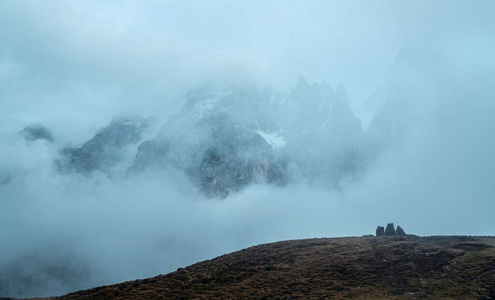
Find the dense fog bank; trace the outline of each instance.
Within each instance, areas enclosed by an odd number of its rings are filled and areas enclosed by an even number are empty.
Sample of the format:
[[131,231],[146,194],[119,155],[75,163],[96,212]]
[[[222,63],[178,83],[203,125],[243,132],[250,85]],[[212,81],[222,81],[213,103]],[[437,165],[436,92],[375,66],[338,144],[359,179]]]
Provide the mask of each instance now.
[[[166,273],[189,264],[257,244],[289,239],[373,234],[376,226],[392,221],[414,235],[494,235],[495,125],[495,85],[492,3],[482,1],[466,8],[463,2],[396,4],[386,1],[353,9],[344,4],[313,1],[313,5],[274,2],[259,13],[259,3],[235,4],[219,1],[201,5],[153,2],[98,3],[24,2],[0,2],[0,246],[0,296],[24,297],[57,295],[84,288]],[[278,24],[260,20],[278,11],[281,15]],[[351,25],[343,15],[358,20]],[[449,15],[442,9],[449,5]]]

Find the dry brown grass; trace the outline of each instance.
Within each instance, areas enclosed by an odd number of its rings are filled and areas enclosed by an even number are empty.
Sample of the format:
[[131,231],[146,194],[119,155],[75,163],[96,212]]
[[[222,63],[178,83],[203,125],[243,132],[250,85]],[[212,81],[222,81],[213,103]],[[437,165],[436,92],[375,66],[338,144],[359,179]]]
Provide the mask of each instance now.
[[466,237],[460,236],[438,237],[375,237],[367,236],[352,238],[330,238],[287,241],[256,246],[189,266],[168,274],[148,279],[133,281],[76,292],[56,299],[295,299],[343,299],[347,298],[366,299],[438,299],[442,298],[465,299],[495,299],[495,237]]

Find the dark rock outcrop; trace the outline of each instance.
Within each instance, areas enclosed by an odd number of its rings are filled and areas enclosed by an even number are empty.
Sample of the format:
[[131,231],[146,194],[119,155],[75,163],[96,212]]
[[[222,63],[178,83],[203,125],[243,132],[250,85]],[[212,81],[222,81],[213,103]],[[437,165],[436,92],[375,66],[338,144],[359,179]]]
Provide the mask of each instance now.
[[399,226],[397,226],[396,230],[393,223],[388,223],[385,229],[381,226],[377,226],[376,232],[376,236],[396,236],[394,235],[404,236],[406,235],[405,231]]
[[382,226],[377,226],[376,232],[376,236],[384,236],[385,234],[385,228]]
[[50,130],[45,127],[41,125],[34,125],[32,126],[28,126],[23,129],[19,133],[25,140],[30,141],[41,140],[45,140],[49,142],[53,142],[54,140],[53,136]]
[[391,236],[396,235],[396,231],[393,223],[388,223],[385,230],[385,235],[387,236]]
[[193,177],[198,176],[196,180],[201,191],[206,195],[210,197],[226,197],[232,192],[240,190],[251,182],[263,180],[269,183],[282,185],[285,181],[286,167],[283,162],[278,160],[268,152],[265,154],[252,155],[252,157],[242,156],[235,152],[223,151],[215,149],[209,149],[205,153],[200,165],[199,172],[190,175]]
[[90,173],[97,170],[105,172],[122,160],[125,152],[121,150],[128,146],[139,143],[142,139],[143,132],[149,125],[147,120],[140,120],[138,121],[127,118],[113,119],[106,127],[101,129],[94,137],[78,148],[66,148],[62,150],[62,157],[57,162],[59,169],[66,171],[74,171],[84,173]]
[[405,231],[399,226],[397,226],[396,233],[397,235],[404,236],[406,235]]

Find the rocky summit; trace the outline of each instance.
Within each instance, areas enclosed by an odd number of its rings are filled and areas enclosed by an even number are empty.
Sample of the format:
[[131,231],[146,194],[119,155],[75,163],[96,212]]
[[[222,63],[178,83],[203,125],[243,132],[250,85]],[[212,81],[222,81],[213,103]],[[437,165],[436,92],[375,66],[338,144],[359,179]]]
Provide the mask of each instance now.
[[106,173],[123,160],[124,153],[131,148],[136,151],[134,160],[126,166],[126,175],[130,176],[149,171],[172,171],[184,174],[199,191],[210,197],[224,197],[253,183],[265,183],[279,186],[298,179],[309,180],[317,179],[331,187],[338,186],[341,180],[355,176],[364,165],[365,141],[360,121],[354,114],[349,104],[344,86],[340,85],[335,89],[324,83],[309,84],[302,76],[294,88],[284,94],[269,86],[261,87],[223,82],[207,84],[190,91],[184,96],[184,104],[180,111],[170,117],[152,139],[143,139],[143,132],[148,126],[147,120],[119,119],[113,121],[80,147],[64,148],[57,163],[61,171],[73,171],[86,174],[96,171]]
[[174,168],[185,172],[197,188],[208,196],[224,196],[241,189],[250,183],[261,182],[278,185],[283,185],[296,176],[310,177],[327,176],[326,181],[336,183],[344,177],[351,174],[359,167],[362,138],[362,129],[359,121],[354,115],[349,105],[344,87],[340,85],[336,90],[324,83],[310,85],[301,77],[296,86],[288,93],[281,93],[270,87],[257,88],[230,84],[210,84],[187,93],[185,106],[164,125],[155,138],[142,143],[139,147],[131,172],[141,172],[147,169],[161,169]]
[[60,158],[55,162],[61,172],[73,171],[88,174],[96,171],[105,172],[109,172],[110,169],[123,160],[126,148],[133,145],[137,145],[142,139],[143,134],[149,125],[149,120],[139,118],[135,119],[125,117],[123,118],[117,118],[113,120],[106,126],[98,131],[89,141],[85,142],[82,146],[73,148],[71,147],[62,149]]

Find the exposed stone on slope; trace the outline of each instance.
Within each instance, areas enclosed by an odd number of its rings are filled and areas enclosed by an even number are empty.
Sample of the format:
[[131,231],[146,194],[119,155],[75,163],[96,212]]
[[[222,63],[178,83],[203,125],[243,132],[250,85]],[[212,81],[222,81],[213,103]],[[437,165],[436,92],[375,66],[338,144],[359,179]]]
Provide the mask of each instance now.
[[393,223],[388,223],[385,230],[385,235],[388,236],[396,235],[396,231]]
[[376,236],[384,236],[385,234],[385,230],[383,226],[377,226],[376,232]]
[[396,231],[397,235],[403,236],[406,235],[405,231],[399,226],[398,225]]

